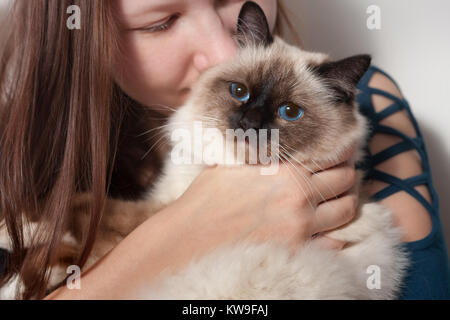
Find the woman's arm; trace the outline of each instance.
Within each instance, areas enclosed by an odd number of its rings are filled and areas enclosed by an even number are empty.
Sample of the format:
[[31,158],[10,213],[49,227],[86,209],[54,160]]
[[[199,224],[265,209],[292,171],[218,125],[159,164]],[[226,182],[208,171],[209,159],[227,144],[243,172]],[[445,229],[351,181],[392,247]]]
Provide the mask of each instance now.
[[176,209],[171,206],[150,218],[138,227],[112,250],[81,275],[81,289],[69,289],[64,285],[49,295],[44,299],[121,299],[134,296],[130,288],[137,288],[138,285],[149,281],[166,267],[175,265],[183,261],[183,251],[193,252],[192,248],[186,248],[188,241],[177,242],[173,235],[177,234],[181,237],[186,236],[182,227],[173,219]]
[[[414,198],[404,191],[400,191],[389,196],[381,200],[381,203],[392,209],[396,223],[399,226],[405,231],[403,241],[407,242],[421,239],[428,235],[432,228],[431,217],[427,210]],[[414,176],[422,173],[421,163],[421,159],[416,150],[411,150],[399,154],[379,164],[374,168],[394,176],[403,179]],[[388,126],[396,129],[411,137],[415,137],[416,135],[414,127],[409,118],[406,110],[401,110],[380,121],[380,124]],[[396,85],[387,77],[379,72],[375,72],[368,84],[369,87],[380,89],[403,99],[403,97]],[[369,143],[371,154],[375,154],[401,141],[401,138],[392,135],[380,133],[376,133]],[[380,95],[372,94],[372,101],[375,111],[379,112],[387,108],[393,101],[386,97]],[[366,189],[371,196],[388,185],[387,184],[377,180],[370,180],[366,185]],[[426,185],[421,185],[414,188],[428,201],[431,201],[430,193]]]

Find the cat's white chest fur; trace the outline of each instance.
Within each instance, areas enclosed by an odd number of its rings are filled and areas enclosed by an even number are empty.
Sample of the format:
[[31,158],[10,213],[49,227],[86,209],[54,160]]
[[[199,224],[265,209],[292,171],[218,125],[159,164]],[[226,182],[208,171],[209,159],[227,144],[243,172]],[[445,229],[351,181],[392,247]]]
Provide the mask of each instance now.
[[[208,135],[207,129],[201,133],[195,132],[197,128],[196,124],[202,121],[197,121],[195,115],[196,106],[189,102],[183,106],[170,118],[165,131],[172,148],[166,156],[162,172],[155,183],[151,191],[147,196],[148,201],[153,202],[157,202],[163,205],[169,204],[183,194],[192,182],[207,166],[204,162],[203,154],[195,155],[194,140],[198,139],[201,145],[201,151],[209,150],[209,164],[218,165],[224,165],[226,159],[235,159],[234,155],[226,146],[225,139],[221,136],[212,137]],[[178,132],[178,137],[183,135],[190,146],[184,155],[192,162],[180,163],[180,154],[174,151],[176,144],[181,140],[174,141],[175,137],[174,132]],[[236,159],[234,165],[240,164]],[[221,140],[219,144],[218,138]]]

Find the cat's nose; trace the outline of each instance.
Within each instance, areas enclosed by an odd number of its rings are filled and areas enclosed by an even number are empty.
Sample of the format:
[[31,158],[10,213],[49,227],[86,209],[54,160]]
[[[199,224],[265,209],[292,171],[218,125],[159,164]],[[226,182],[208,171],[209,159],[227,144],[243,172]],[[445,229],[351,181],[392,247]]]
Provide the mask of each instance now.
[[242,116],[239,122],[240,127],[245,131],[249,129],[253,129],[257,130],[261,128],[263,119],[260,110],[256,109],[250,109]]

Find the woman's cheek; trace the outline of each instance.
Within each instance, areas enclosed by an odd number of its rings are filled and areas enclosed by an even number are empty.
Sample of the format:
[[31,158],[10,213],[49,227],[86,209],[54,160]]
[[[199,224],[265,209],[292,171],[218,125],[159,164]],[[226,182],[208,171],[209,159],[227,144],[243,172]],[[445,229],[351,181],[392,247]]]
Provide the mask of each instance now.
[[137,36],[130,39],[127,43],[126,51],[127,55],[126,59],[122,65],[125,77],[123,86],[132,92],[139,92],[141,96],[145,91],[156,91],[152,93],[158,95],[162,88],[175,88],[176,82],[177,57],[172,54],[167,54],[169,48],[163,49],[163,47],[156,45],[153,42],[146,39],[141,39]]
[[118,66],[115,77],[116,81],[125,93],[142,104],[149,106],[157,104],[162,104],[174,107],[181,105],[183,100],[179,92],[183,79],[183,67],[180,66],[178,56],[158,51],[150,51],[150,47],[144,41],[134,45],[127,52],[127,56]]

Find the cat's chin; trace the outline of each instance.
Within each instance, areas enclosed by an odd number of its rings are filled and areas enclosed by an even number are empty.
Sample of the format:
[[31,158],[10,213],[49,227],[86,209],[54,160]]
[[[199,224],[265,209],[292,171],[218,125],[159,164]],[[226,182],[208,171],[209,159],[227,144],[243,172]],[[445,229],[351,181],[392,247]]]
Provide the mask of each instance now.
[[293,164],[303,166],[306,170],[311,171],[323,170],[339,164],[345,162],[353,165],[361,162],[364,154],[363,149],[359,147],[357,141],[352,145],[342,146],[332,151],[318,154],[311,158],[311,154],[306,156],[300,152],[296,154],[291,155],[289,159],[291,161],[283,161],[288,163],[290,162]]

